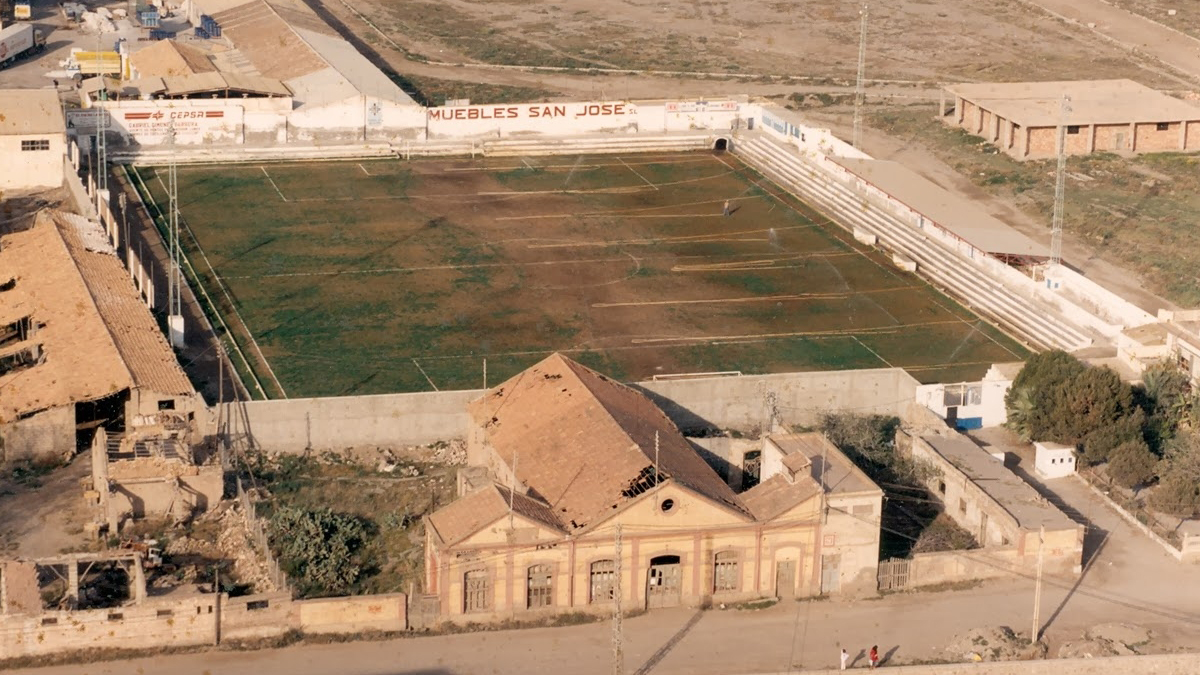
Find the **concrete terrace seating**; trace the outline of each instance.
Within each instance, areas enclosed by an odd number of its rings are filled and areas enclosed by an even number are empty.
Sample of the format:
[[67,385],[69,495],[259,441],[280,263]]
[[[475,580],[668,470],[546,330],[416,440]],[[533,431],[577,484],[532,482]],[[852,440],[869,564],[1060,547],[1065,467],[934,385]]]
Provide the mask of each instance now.
[[487,156],[501,156],[555,154],[600,154],[646,152],[683,152],[712,148],[712,137],[709,132],[701,134],[671,134],[645,135],[619,134],[599,136],[584,136],[569,138],[513,138],[482,141],[483,154]]
[[1061,317],[1048,306],[1013,290],[958,253],[929,238],[897,217],[873,205],[864,209],[864,197],[794,150],[757,135],[744,135],[735,142],[733,150],[762,172],[850,230],[864,230],[878,237],[880,245],[917,263],[918,274],[975,311],[996,322],[1011,334],[1038,349],[1061,348],[1069,351],[1091,345],[1091,338]]

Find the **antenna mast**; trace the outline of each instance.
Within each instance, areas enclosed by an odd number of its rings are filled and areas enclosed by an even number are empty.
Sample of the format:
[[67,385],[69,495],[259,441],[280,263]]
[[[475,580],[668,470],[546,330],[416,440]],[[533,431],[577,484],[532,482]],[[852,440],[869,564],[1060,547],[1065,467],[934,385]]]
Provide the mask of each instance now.
[[861,22],[860,29],[860,40],[858,57],[856,85],[852,143],[855,148],[859,148],[861,141],[861,123],[862,114],[861,110],[865,97],[864,88],[865,63],[867,36],[868,16],[869,12],[868,3],[864,1],[861,6],[860,11]]
[[1068,116],[1071,111],[1071,98],[1067,95],[1063,95],[1060,106],[1060,123],[1058,129],[1058,150],[1054,208],[1053,212],[1050,268],[1061,264],[1062,248],[1062,238],[1065,201],[1066,151],[1066,135]]

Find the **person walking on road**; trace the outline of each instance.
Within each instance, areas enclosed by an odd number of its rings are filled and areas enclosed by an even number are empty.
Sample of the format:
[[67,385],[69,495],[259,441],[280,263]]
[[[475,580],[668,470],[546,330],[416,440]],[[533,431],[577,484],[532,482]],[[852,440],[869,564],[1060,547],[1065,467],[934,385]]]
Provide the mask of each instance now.
[[874,670],[877,666],[879,661],[879,657],[877,645],[872,646],[869,652],[869,669]]
[[723,210],[723,216],[729,216],[731,213],[730,201],[725,199]]
[[843,648],[840,655],[840,670],[846,670],[849,657],[847,650]]

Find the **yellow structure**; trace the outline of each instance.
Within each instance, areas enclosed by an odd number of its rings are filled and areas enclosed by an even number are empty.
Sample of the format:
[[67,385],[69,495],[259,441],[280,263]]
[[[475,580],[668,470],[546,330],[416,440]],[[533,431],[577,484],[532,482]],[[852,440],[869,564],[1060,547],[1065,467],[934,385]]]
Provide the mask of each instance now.
[[[468,407],[474,421],[468,440],[468,463],[486,468],[487,478],[459,488],[464,496],[429,516],[426,523],[426,592],[438,596],[442,616],[451,620],[472,621],[564,611],[610,611],[617,592],[625,609],[718,603],[770,596],[803,597],[821,593],[823,542],[839,540],[828,526],[826,493],[806,462],[793,463],[799,470],[783,471],[744,493],[736,495],[657,406],[640,392],[556,354],[494,388]],[[875,522],[866,546],[871,570],[877,562],[880,491],[858,471],[854,484],[874,493],[873,517],[860,508],[855,523]],[[819,446],[834,462],[850,464],[833,446]]]

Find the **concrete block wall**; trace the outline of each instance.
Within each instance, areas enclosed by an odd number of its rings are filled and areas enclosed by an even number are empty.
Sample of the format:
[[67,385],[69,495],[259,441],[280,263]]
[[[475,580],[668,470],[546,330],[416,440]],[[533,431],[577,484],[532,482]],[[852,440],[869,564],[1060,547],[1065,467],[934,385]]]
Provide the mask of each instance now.
[[74,406],[69,405],[50,409],[27,418],[0,425],[0,438],[3,442],[0,448],[0,463],[7,464],[17,461],[60,461],[68,457],[74,452],[76,447]]
[[[483,394],[482,390],[242,402],[222,404],[223,431],[233,443],[248,443],[269,452],[298,453],[307,449],[332,450],[366,446],[418,445],[466,437],[471,422],[465,405]],[[776,398],[777,423],[812,426],[825,413],[843,410],[903,416],[907,414],[918,382],[901,369],[871,369],[677,379],[641,382],[633,385],[650,395],[682,429],[725,428],[748,432],[758,431],[767,421],[766,395],[771,392]]]
[[405,593],[380,595],[316,599],[297,602],[300,630],[306,633],[343,633],[369,631],[397,632],[407,629],[407,602]]

